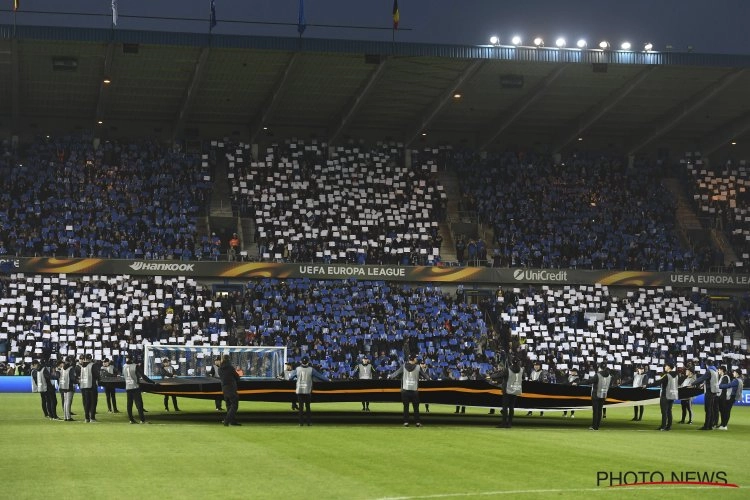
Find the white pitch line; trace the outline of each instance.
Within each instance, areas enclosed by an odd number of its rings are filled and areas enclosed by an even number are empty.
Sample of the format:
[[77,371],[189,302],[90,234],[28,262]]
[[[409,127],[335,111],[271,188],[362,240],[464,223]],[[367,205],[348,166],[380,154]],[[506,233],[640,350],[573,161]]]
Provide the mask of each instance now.
[[453,493],[409,496],[389,497],[381,497],[374,500],[408,500],[427,499],[450,498],[487,496],[513,495],[580,492],[615,492],[632,491],[655,490],[663,490],[679,488],[680,490],[695,489],[704,489],[709,486],[673,485],[668,486],[635,486],[631,488],[627,487],[609,487],[585,488],[534,489],[522,490],[506,490],[475,492]]

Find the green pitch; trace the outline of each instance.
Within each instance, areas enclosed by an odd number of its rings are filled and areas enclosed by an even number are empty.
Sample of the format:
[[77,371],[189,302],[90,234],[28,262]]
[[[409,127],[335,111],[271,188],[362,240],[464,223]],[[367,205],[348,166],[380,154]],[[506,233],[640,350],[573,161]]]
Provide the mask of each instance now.
[[[98,423],[81,423],[81,395],[73,401],[77,422],[55,422],[43,419],[38,395],[0,394],[0,449],[5,457],[0,463],[0,489],[4,498],[150,498],[207,499],[212,498],[329,499],[608,498],[640,498],[681,499],[690,494],[706,498],[747,498],[750,493],[750,469],[746,466],[750,437],[750,409],[735,407],[728,431],[697,432],[703,421],[703,407],[696,407],[693,426],[674,424],[672,432],[658,432],[659,409],[648,405],[642,422],[630,422],[631,408],[610,409],[600,432],[589,431],[591,411],[577,411],[575,419],[563,419],[559,412],[528,417],[521,411],[512,430],[498,429],[499,415],[488,415],[485,408],[468,408],[466,415],[454,415],[454,406],[432,405],[430,414],[423,414],[424,428],[402,427],[399,404],[371,404],[372,413],[361,413],[359,404],[313,404],[313,426],[298,427],[295,414],[284,404],[241,402],[239,417],[242,427],[223,427],[211,401],[180,399],[181,413],[164,412],[161,397],[144,394],[150,425],[130,425],[125,412],[125,394],[118,394],[119,414],[107,414],[103,394],[99,399]],[[693,480],[708,473],[740,487],[654,485],[612,487],[597,474],[630,472],[648,472],[647,481],[671,479],[672,472]]]

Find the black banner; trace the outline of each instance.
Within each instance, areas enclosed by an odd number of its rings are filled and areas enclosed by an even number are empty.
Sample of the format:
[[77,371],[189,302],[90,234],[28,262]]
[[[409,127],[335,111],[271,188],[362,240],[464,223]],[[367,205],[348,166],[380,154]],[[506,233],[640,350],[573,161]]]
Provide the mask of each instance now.
[[[502,389],[486,381],[419,381],[420,400],[424,403],[495,407],[501,407]],[[352,380],[348,381],[315,382],[311,399],[317,402],[356,402],[365,400],[375,402],[401,402],[400,380]],[[523,381],[523,393],[518,400],[517,407],[547,409],[586,407],[591,405],[591,386],[574,386]],[[220,382],[216,378],[198,377],[180,377],[166,380],[153,384],[141,383],[143,390],[155,394],[204,399],[213,399],[222,395]],[[239,400],[248,401],[291,402],[295,396],[295,383],[288,381],[242,379],[238,384]],[[659,393],[656,389],[613,387],[609,391],[605,404],[653,404],[658,401]],[[696,388],[680,388],[680,397],[694,397],[702,391]],[[124,387],[124,382],[119,376],[114,386]]]

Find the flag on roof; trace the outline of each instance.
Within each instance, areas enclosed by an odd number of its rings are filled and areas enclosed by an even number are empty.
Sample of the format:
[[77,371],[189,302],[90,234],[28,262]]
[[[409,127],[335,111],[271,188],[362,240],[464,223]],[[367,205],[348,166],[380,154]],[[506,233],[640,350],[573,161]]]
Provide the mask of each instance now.
[[306,28],[306,21],[304,13],[304,0],[299,0],[299,4],[298,25],[297,30],[300,35],[302,35]]
[[217,24],[215,5],[215,0],[211,0],[210,3],[210,29],[213,29]]
[[398,29],[398,27],[400,19],[400,14],[398,4],[398,0],[394,0],[393,5],[392,15],[393,19],[393,29]]

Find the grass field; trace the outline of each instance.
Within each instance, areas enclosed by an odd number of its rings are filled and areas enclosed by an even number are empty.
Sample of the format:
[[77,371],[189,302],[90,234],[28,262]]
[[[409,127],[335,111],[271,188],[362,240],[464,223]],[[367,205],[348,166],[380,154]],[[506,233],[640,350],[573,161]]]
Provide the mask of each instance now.
[[[591,411],[578,411],[575,419],[563,419],[559,413],[517,417],[512,430],[494,428],[500,419],[483,408],[468,408],[465,416],[453,415],[454,407],[435,405],[423,416],[424,428],[401,427],[400,404],[372,404],[372,413],[362,413],[357,403],[313,405],[313,427],[299,427],[287,404],[240,402],[240,427],[223,427],[211,401],[180,399],[181,413],[165,413],[160,396],[144,394],[150,425],[128,425],[124,397],[118,394],[121,414],[107,414],[103,394],[99,401],[99,423],[55,422],[43,419],[37,394],[0,394],[0,449],[5,457],[0,464],[0,496],[7,498],[256,498],[367,499],[474,498],[679,498],[694,494],[704,498],[749,498],[750,476],[746,454],[750,438],[750,408],[735,408],[728,431],[699,432],[704,410],[697,407],[693,426],[675,424],[672,432],[657,432],[659,411],[657,406],[647,406],[643,422],[630,422],[631,408],[610,409],[601,431],[589,431]],[[601,470],[617,474],[632,471],[661,472],[669,482],[671,473],[724,471],[723,479],[740,487],[657,485],[610,487],[607,481],[597,486],[597,473]],[[75,396],[74,413],[82,414],[80,394]]]

